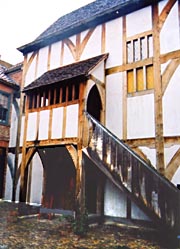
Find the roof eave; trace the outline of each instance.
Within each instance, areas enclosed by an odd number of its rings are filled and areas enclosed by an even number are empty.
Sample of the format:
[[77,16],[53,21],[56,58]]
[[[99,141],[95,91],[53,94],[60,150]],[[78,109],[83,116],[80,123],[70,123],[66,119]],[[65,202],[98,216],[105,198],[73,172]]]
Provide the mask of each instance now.
[[8,86],[16,91],[18,91],[20,88],[20,86],[7,81],[2,79],[0,79],[0,83],[4,84],[4,85]]
[[139,9],[141,9],[161,0],[148,0],[144,1],[138,0],[130,0],[118,5],[113,8],[102,13],[100,15],[94,16],[90,18],[84,22],[78,23],[76,25],[67,27],[66,29],[59,31],[61,32],[54,33],[46,37],[32,42],[18,48],[17,49],[24,54],[26,54],[29,52],[35,51],[41,48],[58,41],[71,36],[75,34],[83,31],[87,29],[87,28],[94,27],[105,22],[112,20],[121,16],[126,15],[130,13]]
[[80,75],[66,79],[64,79],[59,81],[55,81],[55,82],[44,85],[34,87],[32,86],[33,87],[28,87],[28,86],[23,89],[22,92],[27,94],[29,92],[36,91],[38,89],[43,89],[45,87],[52,86],[52,84],[54,85],[59,83],[70,82],[74,80],[77,80],[82,82],[88,79],[89,75],[83,74],[84,75]]

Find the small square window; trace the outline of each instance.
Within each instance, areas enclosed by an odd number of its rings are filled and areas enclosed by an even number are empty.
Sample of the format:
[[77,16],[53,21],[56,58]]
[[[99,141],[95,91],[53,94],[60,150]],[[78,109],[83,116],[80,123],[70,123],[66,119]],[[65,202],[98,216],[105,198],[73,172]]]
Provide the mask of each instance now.
[[8,124],[9,114],[10,99],[10,95],[6,93],[0,92],[0,124],[6,124],[6,125]]

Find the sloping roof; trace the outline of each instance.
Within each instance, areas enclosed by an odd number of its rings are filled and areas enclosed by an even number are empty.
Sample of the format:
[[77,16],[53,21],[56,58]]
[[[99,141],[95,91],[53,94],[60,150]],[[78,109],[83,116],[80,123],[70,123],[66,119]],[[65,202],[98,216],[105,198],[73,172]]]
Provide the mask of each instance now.
[[10,77],[8,76],[7,72],[8,70],[5,66],[1,65],[0,66],[0,82],[1,82],[13,88],[18,90],[19,89],[19,85]]
[[18,63],[14,65],[10,66],[12,67],[7,68],[7,74],[19,71],[21,71],[23,67],[23,62],[19,62],[21,63]]
[[66,38],[74,34],[98,25],[99,24],[127,14],[139,9],[140,9],[160,0],[97,0],[72,12],[61,17],[49,27],[32,42],[26,45],[19,47],[18,50],[24,53],[30,52],[62,39]]
[[106,59],[108,55],[109,54],[104,54],[89,59],[78,62],[64,66],[49,71],[45,73],[30,84],[24,88],[23,92],[25,92],[41,87],[46,86],[57,83],[67,81],[74,79],[79,80],[83,80],[87,79],[91,70],[102,61]]

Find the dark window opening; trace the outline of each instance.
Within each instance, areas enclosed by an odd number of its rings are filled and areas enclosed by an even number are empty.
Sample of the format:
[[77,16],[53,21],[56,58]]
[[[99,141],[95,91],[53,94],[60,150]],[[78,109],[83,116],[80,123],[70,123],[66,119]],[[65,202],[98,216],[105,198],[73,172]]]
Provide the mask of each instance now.
[[79,99],[79,83],[71,83],[67,84],[57,85],[52,88],[50,88],[44,89],[44,90],[37,93],[38,92],[32,92],[32,93],[28,95],[29,101],[28,107],[29,109],[46,107],[47,106],[57,104],[62,104],[68,102],[74,101]]
[[8,93],[0,92],[0,123],[3,124],[8,124],[9,111],[8,111],[10,104],[10,95]]

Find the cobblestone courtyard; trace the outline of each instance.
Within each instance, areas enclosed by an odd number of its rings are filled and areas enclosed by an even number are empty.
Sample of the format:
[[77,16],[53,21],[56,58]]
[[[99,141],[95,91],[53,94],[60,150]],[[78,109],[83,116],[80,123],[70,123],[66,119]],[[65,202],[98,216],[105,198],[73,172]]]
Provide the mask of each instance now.
[[[122,226],[116,227],[111,225],[90,227],[86,236],[81,238],[74,234],[69,223],[60,221],[58,216],[52,219],[39,218],[36,216],[29,218],[19,216],[17,211],[18,209],[16,204],[0,202],[0,248],[22,248],[37,248],[44,249],[42,248],[57,249],[88,249],[93,248],[100,249],[104,248],[113,249],[152,249],[169,248],[163,246],[160,242],[158,243],[156,234],[145,229],[130,228],[126,226]],[[170,249],[175,249],[171,247]]]

